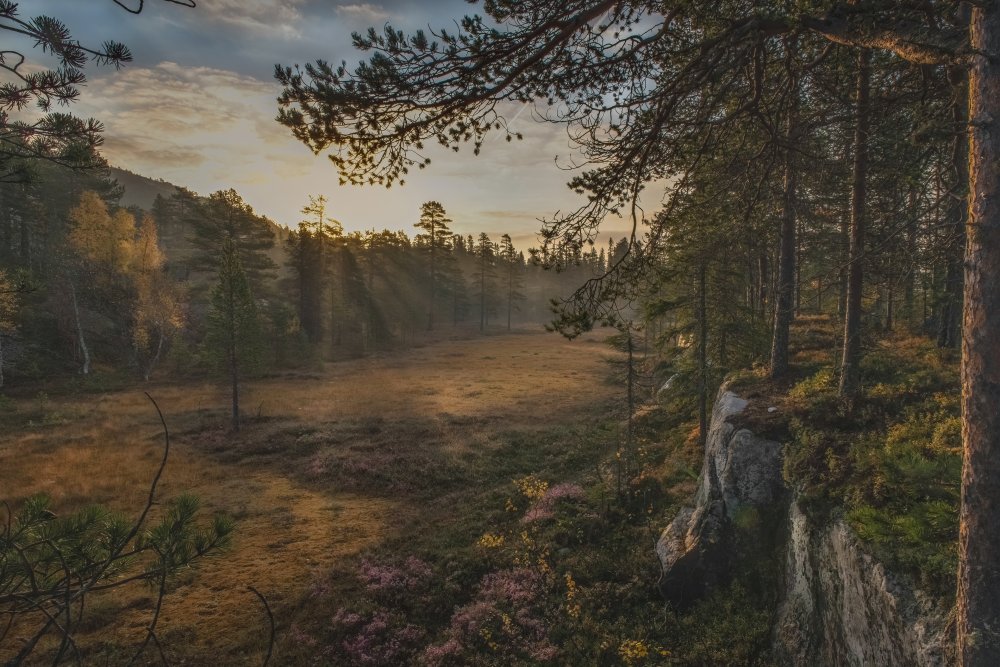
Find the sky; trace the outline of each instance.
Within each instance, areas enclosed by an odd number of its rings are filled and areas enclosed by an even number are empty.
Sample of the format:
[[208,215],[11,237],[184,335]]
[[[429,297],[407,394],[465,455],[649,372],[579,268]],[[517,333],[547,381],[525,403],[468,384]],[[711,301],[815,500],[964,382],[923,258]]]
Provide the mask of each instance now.
[[[534,122],[530,110],[511,106],[508,117],[524,136],[523,142],[487,141],[480,155],[437,151],[429,168],[409,175],[405,187],[339,187],[336,169],[324,155],[316,156],[274,120],[280,87],[273,77],[274,64],[302,64],[318,59],[353,64],[365,57],[351,48],[350,33],[388,24],[408,32],[421,28],[453,27],[454,20],[480,9],[463,0],[199,0],[193,10],[158,0],[147,0],[141,15],[130,15],[108,0],[21,0],[23,17],[45,14],[59,17],[82,44],[95,46],[110,38],[127,44],[135,60],[122,69],[88,67],[88,83],[70,111],[102,121],[106,128],[104,154],[112,164],[152,178],[160,178],[203,194],[234,187],[254,209],[280,223],[295,227],[310,195],[327,195],[331,213],[348,231],[375,228],[412,230],[423,201],[440,200],[453,220],[452,230],[462,233],[512,234],[518,247],[535,246],[540,218],[575,209],[583,200],[564,185],[573,175],[565,170],[574,154],[562,126]],[[620,237],[628,227],[622,220],[610,220],[601,234]],[[49,65],[37,50],[30,53],[33,62]]]

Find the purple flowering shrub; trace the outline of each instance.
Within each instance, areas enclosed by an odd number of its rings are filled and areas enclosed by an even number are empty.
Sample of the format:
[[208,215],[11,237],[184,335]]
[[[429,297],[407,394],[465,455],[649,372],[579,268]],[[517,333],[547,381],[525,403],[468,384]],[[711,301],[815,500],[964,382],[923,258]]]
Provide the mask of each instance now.
[[472,600],[455,611],[441,641],[425,649],[422,662],[429,667],[445,667],[449,665],[540,664],[552,663],[560,653],[550,637],[551,625],[551,578],[539,568],[520,567],[493,572],[483,577]]
[[[312,635],[295,626],[292,640],[299,654],[308,653],[315,665],[358,665],[364,667],[413,664],[431,667],[505,665],[540,665],[565,663],[568,657],[559,648],[566,638],[579,633],[580,603],[576,584],[559,555],[566,534],[597,517],[589,507],[582,486],[566,483],[551,486],[533,477],[514,482],[521,492],[520,506],[512,510],[508,500],[509,521],[503,523],[495,533],[485,533],[477,542],[478,549],[469,556],[439,568],[416,556],[392,559],[370,557],[362,559],[348,579],[357,585],[349,603],[342,606]],[[330,582],[313,583],[311,596],[319,607],[338,596]]]
[[557,514],[557,509],[568,510],[578,509],[579,505],[585,502],[585,495],[583,489],[579,485],[570,483],[563,483],[547,488],[544,492],[528,509],[522,519],[523,524],[541,521],[547,521],[555,519]]

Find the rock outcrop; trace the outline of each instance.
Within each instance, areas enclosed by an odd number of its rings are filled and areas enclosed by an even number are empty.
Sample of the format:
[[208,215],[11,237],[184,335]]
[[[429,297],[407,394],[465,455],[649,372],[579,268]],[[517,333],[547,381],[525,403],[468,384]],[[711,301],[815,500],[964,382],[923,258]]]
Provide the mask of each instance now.
[[890,666],[894,665],[937,666],[948,663],[945,615],[933,602],[890,573],[864,550],[848,525],[840,519],[816,526],[801,510],[795,495],[787,490],[782,475],[782,445],[735,426],[731,420],[745,410],[749,403],[724,386],[714,406],[698,490],[690,506],[683,508],[660,536],[655,549],[663,570],[659,588],[676,606],[684,607],[727,579],[734,533],[733,521],[740,509],[752,507],[787,513],[784,579],[773,635],[773,657],[776,664],[821,666],[862,665]]
[[790,529],[786,560],[785,590],[774,631],[774,653],[777,664],[800,665],[901,665],[927,667],[951,664],[945,651],[948,644],[945,616],[932,601],[898,580],[864,550],[849,526],[840,519],[816,528],[793,500],[789,509]]
[[659,588],[676,606],[683,607],[726,578],[729,552],[729,524],[741,508],[770,506],[783,497],[785,491],[782,475],[782,444],[760,438],[745,429],[738,429],[729,421],[746,408],[748,402],[723,387],[716,402],[706,440],[705,457],[698,488],[692,505],[682,509],[662,534],[656,545],[656,550],[663,572]]

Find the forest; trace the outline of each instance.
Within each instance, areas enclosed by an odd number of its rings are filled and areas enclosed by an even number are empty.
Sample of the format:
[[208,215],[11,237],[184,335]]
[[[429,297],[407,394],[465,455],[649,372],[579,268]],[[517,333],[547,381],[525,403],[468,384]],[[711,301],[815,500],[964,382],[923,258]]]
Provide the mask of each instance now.
[[[51,109],[76,102],[88,74],[128,64],[132,53],[121,43],[84,46],[54,17],[23,18],[19,3],[0,0],[0,28],[35,42],[0,58],[0,659],[7,663],[401,665],[1000,665],[1000,5],[993,1],[620,2],[615,0],[470,2],[481,15],[451,16],[431,2],[412,31],[391,1],[352,37],[355,66],[299,50],[274,66],[276,119],[288,139],[323,157],[333,183],[328,194],[308,195],[298,220],[269,220],[233,188],[202,194],[111,165],[102,142],[114,130]],[[408,187],[454,160],[490,161],[499,141],[528,154],[519,117],[556,128],[569,140],[574,156],[563,166],[578,208],[542,211],[534,247],[515,248],[512,235],[470,232],[480,222],[449,215],[444,194],[420,191],[425,202],[393,230],[340,219],[335,191]],[[148,3],[174,16],[207,11],[201,2],[117,3],[151,21]],[[24,64],[46,53],[57,61],[52,70]],[[625,221],[626,235],[607,233],[609,222]]]
[[[322,194],[309,199],[296,226],[282,225],[256,213],[233,188],[201,197],[188,190],[108,167],[95,154],[86,173],[38,159],[30,179],[6,187],[0,217],[5,309],[0,351],[4,351],[0,387],[58,377],[89,376],[97,365],[107,374],[151,380],[158,370],[179,377],[210,373],[212,368],[228,376],[233,356],[244,366],[239,373],[272,372],[413,345],[440,330],[494,331],[549,320],[551,304],[586,280],[601,275],[627,245],[623,240],[586,252],[568,246],[524,252],[515,248],[508,233],[495,240],[487,234],[453,234],[444,205],[430,200],[414,213],[416,234],[388,230],[345,233]],[[129,197],[115,175],[133,185],[148,201]]]

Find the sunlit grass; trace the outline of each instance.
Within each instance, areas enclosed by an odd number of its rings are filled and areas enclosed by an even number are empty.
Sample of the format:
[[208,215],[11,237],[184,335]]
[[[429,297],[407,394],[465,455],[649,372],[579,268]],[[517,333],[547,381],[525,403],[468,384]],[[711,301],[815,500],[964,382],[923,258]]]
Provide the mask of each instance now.
[[[93,502],[128,512],[140,509],[162,452],[162,434],[155,412],[142,391],[152,394],[166,414],[173,438],[172,456],[158,494],[163,500],[189,490],[200,496],[207,512],[224,511],[238,520],[234,546],[223,558],[201,564],[167,600],[160,626],[171,656],[203,663],[244,664],[260,656],[264,618],[245,586],[252,584],[269,597],[282,625],[316,578],[377,545],[400,540],[449,516],[501,476],[549,465],[558,470],[551,447],[565,448],[566,466],[576,466],[571,441],[557,440],[542,447],[524,433],[551,433],[594,417],[616,389],[604,383],[606,348],[592,341],[569,343],[555,336],[529,334],[439,343],[412,352],[331,364],[321,371],[248,381],[244,394],[245,428],[238,434],[228,433],[226,388],[211,383],[159,384],[93,393],[91,388],[62,387],[40,397],[33,391],[5,399],[3,421],[10,425],[0,446],[0,494],[11,503],[38,491],[50,492],[56,511],[65,512]],[[78,639],[87,650],[114,664],[114,654],[140,637],[148,617],[148,591],[139,589],[100,604],[100,612]]]

